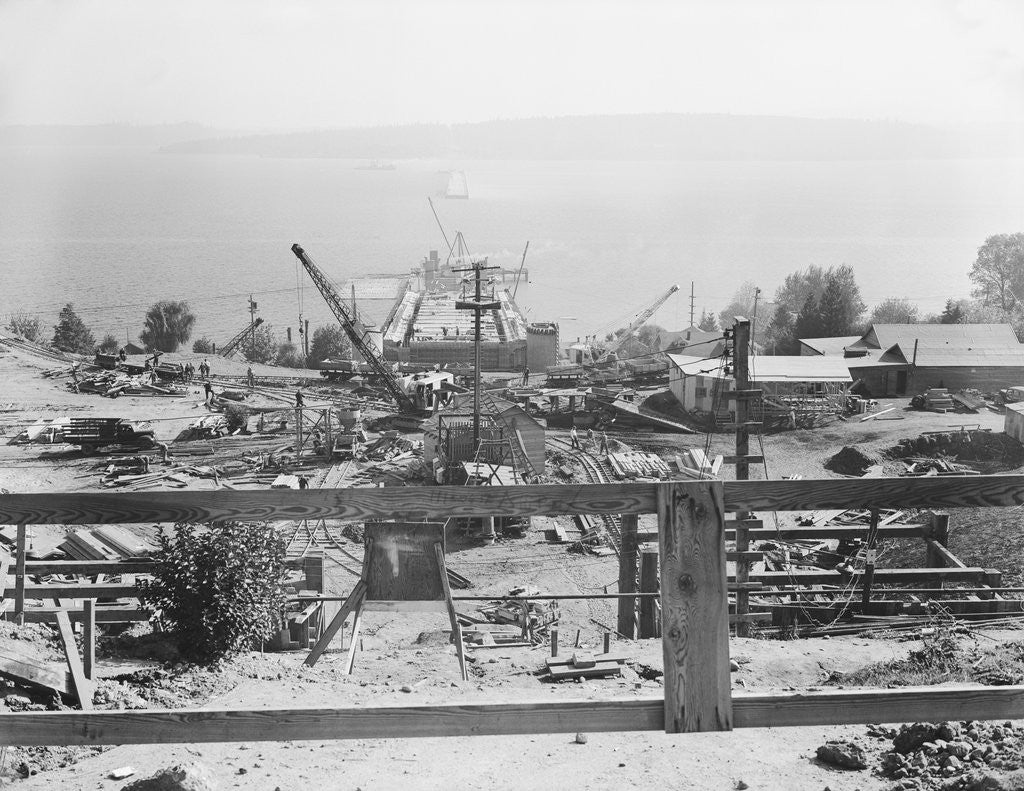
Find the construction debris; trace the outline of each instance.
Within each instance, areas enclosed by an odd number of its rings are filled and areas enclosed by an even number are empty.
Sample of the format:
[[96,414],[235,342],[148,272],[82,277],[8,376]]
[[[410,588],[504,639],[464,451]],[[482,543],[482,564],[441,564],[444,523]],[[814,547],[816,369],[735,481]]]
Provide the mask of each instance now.
[[618,479],[652,478],[663,479],[670,477],[671,471],[666,463],[659,457],[654,454],[638,451],[629,451],[609,454],[608,459]]

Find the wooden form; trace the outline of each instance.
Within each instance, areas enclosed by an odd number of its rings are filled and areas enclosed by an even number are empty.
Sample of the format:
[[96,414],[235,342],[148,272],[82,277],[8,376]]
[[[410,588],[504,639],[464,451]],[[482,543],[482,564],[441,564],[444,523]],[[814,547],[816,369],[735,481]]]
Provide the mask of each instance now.
[[1024,718],[1024,686],[895,690],[849,690],[821,693],[728,697],[728,657],[722,646],[727,627],[724,538],[725,511],[764,510],[806,510],[849,507],[973,507],[1024,504],[1024,476],[909,479],[674,482],[577,486],[463,487],[245,492],[241,491],[0,495],[0,522],[19,524],[109,524],[211,519],[390,518],[522,516],[576,513],[657,513],[664,568],[662,623],[667,659],[664,698],[642,701],[511,703],[425,707],[239,711],[208,710],[11,713],[0,719],[0,744],[101,744],[391,737],[661,729],[669,731],[889,721]]

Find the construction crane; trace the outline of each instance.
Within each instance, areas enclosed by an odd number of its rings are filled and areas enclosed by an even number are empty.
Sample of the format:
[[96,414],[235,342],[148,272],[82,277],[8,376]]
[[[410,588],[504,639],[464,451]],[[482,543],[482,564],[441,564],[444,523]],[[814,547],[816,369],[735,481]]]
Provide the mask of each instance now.
[[410,414],[416,411],[415,404],[402,387],[395,372],[383,358],[382,354],[368,338],[364,326],[349,310],[333,285],[327,277],[305,252],[298,243],[292,245],[291,250],[303,265],[315,285],[323,297],[354,347],[360,354],[397,404],[400,412]]
[[264,320],[261,318],[256,318],[244,329],[228,341],[218,352],[219,356],[229,357],[240,345],[256,328],[262,324]]
[[615,361],[615,352],[645,323],[649,320],[665,301],[680,289],[677,285],[672,285],[669,289],[637,314],[633,320],[606,346],[599,348],[591,344],[573,344],[569,349],[569,360],[548,368],[547,373],[550,379],[578,380],[584,377],[584,369],[608,364]]

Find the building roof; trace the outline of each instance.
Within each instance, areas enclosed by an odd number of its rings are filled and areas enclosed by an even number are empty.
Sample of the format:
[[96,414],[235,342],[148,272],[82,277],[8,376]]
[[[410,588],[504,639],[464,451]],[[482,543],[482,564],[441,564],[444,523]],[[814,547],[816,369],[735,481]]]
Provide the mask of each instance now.
[[861,339],[861,336],[840,336],[836,337],[817,338],[799,339],[799,343],[807,347],[819,355],[835,355],[839,356],[843,355],[846,347],[852,345]]
[[918,344],[916,351],[916,360],[914,346],[905,347],[900,343],[888,349],[879,357],[879,361],[913,363],[918,367],[1024,367],[1024,346],[1017,344],[1017,348],[998,347],[994,348],[975,348],[967,349],[955,347],[926,345]]
[[915,341],[921,346],[958,348],[962,350],[973,350],[981,348],[1016,348],[1022,346],[1009,323],[995,324],[875,324],[857,341],[850,345],[854,347],[880,349],[888,349],[898,344],[905,350],[912,349]]
[[[853,381],[846,361],[843,357],[791,356],[762,356],[752,357],[750,361],[750,382],[755,383],[780,382],[848,382]],[[701,375],[707,377],[726,378],[719,361],[672,354],[668,354],[669,361],[687,376]]]

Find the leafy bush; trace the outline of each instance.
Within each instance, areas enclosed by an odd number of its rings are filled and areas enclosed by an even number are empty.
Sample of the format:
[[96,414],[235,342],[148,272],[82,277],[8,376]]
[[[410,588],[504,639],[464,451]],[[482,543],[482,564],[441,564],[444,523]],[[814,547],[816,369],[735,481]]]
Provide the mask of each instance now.
[[164,300],[153,304],[146,313],[143,330],[140,334],[140,339],[147,349],[168,352],[174,352],[190,338],[196,318],[186,301],[172,301]]
[[107,333],[104,338],[97,348],[97,351],[102,353],[111,354],[116,353],[120,347],[118,340],[113,334]]
[[325,325],[317,328],[312,334],[308,364],[312,367],[326,359],[346,359],[351,357],[351,346],[345,333],[338,325]]
[[82,354],[91,354],[96,346],[94,336],[74,310],[72,303],[67,303],[60,313],[53,337],[53,346],[62,351],[72,352]]
[[224,415],[229,431],[233,432],[242,428],[243,432],[247,425],[249,416],[249,411],[246,406],[239,404],[228,404],[224,409]]
[[40,319],[36,316],[31,315],[25,312],[20,312],[11,315],[8,324],[8,328],[12,331],[32,342],[39,342],[42,337],[42,325]]
[[242,343],[239,349],[250,361],[267,364],[274,362],[277,356],[279,344],[271,325],[264,323],[255,329]]
[[302,368],[305,366],[305,359],[294,343],[286,342],[280,344],[277,351],[276,364],[283,367]]
[[152,579],[140,581],[140,600],[159,613],[165,624],[173,629],[180,651],[185,658],[202,663],[211,663],[253,646],[261,640],[270,637],[279,626],[285,603],[284,581],[285,539],[270,525],[229,522],[210,525],[208,529],[191,524],[175,524],[173,536],[161,528]]
[[195,353],[206,354],[211,354],[215,353],[215,345],[213,341],[204,335],[193,343],[192,351]]

